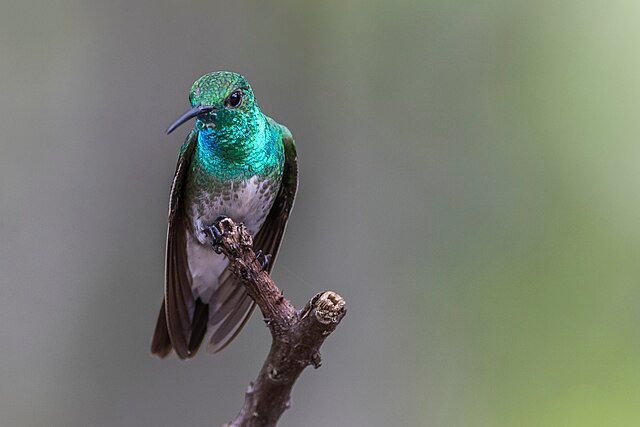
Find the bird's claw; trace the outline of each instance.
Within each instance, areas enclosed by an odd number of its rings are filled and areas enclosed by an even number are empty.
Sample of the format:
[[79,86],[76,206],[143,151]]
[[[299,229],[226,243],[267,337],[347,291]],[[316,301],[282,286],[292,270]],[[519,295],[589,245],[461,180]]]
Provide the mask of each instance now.
[[269,265],[272,256],[269,254],[264,254],[261,249],[256,252],[256,258],[254,259],[258,260],[261,265],[261,271],[265,271]]
[[221,254],[222,252],[220,245],[222,237],[222,231],[214,224],[213,224],[209,226],[208,225],[207,230],[212,240],[211,244],[213,249],[217,254]]

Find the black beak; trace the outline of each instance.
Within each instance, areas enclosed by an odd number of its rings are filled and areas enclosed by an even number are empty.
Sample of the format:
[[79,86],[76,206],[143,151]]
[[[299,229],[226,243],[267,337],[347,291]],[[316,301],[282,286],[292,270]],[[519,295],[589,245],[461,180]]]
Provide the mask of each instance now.
[[185,113],[181,116],[171,125],[166,129],[166,134],[170,134],[173,131],[178,127],[187,121],[195,117],[215,111],[215,107],[206,105],[200,105],[193,108]]

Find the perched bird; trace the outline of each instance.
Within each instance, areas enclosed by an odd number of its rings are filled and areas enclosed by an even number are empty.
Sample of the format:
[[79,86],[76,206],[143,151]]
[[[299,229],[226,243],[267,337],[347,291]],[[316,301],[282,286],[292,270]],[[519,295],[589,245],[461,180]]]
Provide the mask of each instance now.
[[204,75],[193,84],[189,94],[191,108],[167,129],[167,134],[194,117],[195,125],[181,148],[171,189],[166,248],[164,301],[161,307],[151,345],[151,353],[164,358],[173,348],[181,359],[193,357],[206,335],[209,351],[216,352],[225,347],[239,332],[250,316],[255,304],[238,280],[230,273],[228,258],[213,251],[214,238],[210,228],[219,217],[228,217],[239,223],[243,223],[254,238],[254,249],[264,254],[271,254],[271,261],[265,266],[269,271],[274,263],[297,191],[297,162],[295,145],[290,131],[262,113],[247,79],[233,72],[220,71]]

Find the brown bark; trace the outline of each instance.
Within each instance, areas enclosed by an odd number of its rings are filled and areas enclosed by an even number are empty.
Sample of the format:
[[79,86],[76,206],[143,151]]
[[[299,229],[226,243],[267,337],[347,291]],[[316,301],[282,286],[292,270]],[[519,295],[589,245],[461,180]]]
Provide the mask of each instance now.
[[321,361],[319,349],[326,338],[337,326],[346,312],[345,301],[336,292],[328,291],[317,294],[299,311],[287,300],[257,259],[252,247],[252,239],[243,224],[236,224],[228,218],[224,218],[216,224],[222,235],[217,248],[230,259],[234,274],[241,279],[248,292],[260,309],[272,335],[272,345],[266,360],[254,383],[250,384],[246,393],[244,405],[234,420],[225,425],[225,427],[262,427],[275,426],[283,412],[288,408],[292,387],[304,368],[311,365],[315,368],[320,367]]

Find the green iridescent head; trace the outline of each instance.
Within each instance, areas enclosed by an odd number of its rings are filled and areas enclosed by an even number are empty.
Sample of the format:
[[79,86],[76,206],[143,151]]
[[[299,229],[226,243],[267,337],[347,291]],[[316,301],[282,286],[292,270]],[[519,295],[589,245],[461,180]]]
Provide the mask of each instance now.
[[189,95],[189,100],[192,108],[167,129],[168,134],[191,118],[196,118],[195,128],[200,132],[207,134],[216,134],[223,133],[232,126],[235,132],[243,129],[255,122],[256,116],[260,114],[253,92],[247,80],[239,74],[226,71],[217,71],[205,75],[200,78],[192,85]]

